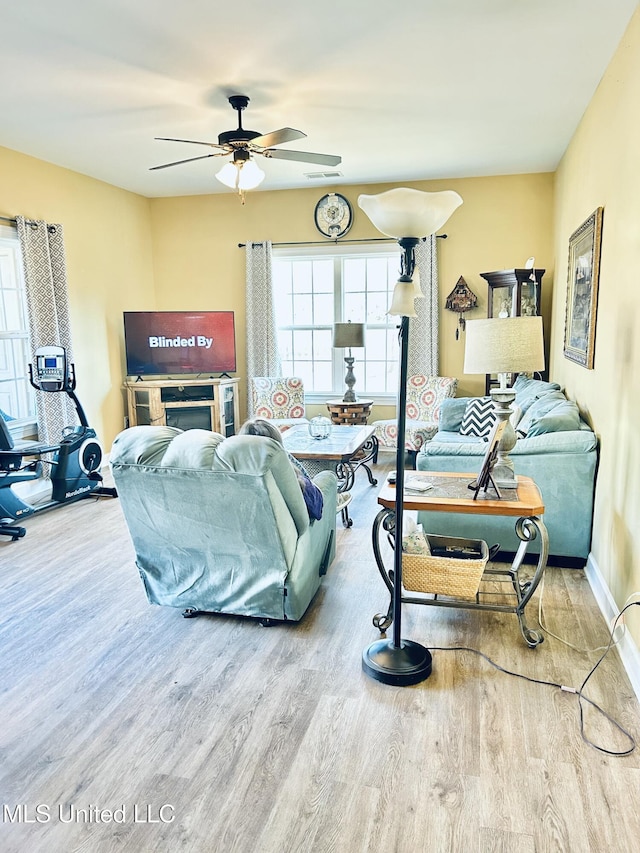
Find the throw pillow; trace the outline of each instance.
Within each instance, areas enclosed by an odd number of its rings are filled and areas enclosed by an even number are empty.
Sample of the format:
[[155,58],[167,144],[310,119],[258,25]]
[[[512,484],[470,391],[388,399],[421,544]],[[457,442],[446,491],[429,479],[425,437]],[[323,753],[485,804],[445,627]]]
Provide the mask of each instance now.
[[519,373],[513,386],[513,389],[516,393],[516,401],[525,414],[529,407],[538,399],[551,391],[558,391],[562,390],[560,384],[533,379]]
[[580,416],[578,407],[573,401],[566,400],[559,403],[547,413],[532,420],[528,428],[527,437],[553,432],[571,431],[580,429]]
[[563,392],[558,390],[547,391],[547,392],[530,404],[517,427],[517,433],[523,437],[528,434],[531,424],[534,420],[544,416],[561,403],[568,402]]
[[487,438],[495,421],[495,411],[493,402],[490,397],[483,397],[479,398],[473,398],[467,403],[460,428],[460,435],[471,436],[481,438]]
[[460,430],[466,407],[471,398],[467,397],[462,397],[458,398],[445,398],[441,404],[438,424],[439,430],[458,433]]

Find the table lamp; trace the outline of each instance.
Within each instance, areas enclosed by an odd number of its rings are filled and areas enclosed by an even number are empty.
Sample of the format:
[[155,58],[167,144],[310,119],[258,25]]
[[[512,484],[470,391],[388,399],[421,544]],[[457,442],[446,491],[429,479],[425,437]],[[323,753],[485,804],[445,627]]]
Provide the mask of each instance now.
[[404,493],[406,398],[408,363],[409,317],[416,317],[414,301],[418,295],[415,281],[415,247],[424,239],[443,225],[462,202],[461,196],[452,191],[430,193],[408,188],[396,188],[376,195],[359,195],[358,204],[379,231],[396,239],[401,248],[401,273],[394,290],[389,314],[402,317],[399,329],[400,361],[397,414],[396,487],[394,555],[393,608],[393,639],[384,638],[372,643],[362,654],[362,670],[374,679],[387,684],[403,686],[419,683],[429,677],[432,667],[431,653],[419,643],[401,638],[403,497]]
[[492,477],[499,488],[517,488],[513,462],[508,455],[518,441],[510,419],[512,413],[511,404],[515,398],[515,389],[507,387],[508,374],[517,373],[531,373],[544,370],[545,364],[542,317],[538,316],[523,316],[519,317],[469,320],[466,325],[464,374],[498,374],[500,385],[490,391],[498,420],[506,421],[506,426],[498,446],[497,459],[492,471]]
[[349,355],[344,358],[347,368],[345,378],[345,382],[347,386],[347,390],[344,395],[343,402],[356,402],[357,398],[353,388],[356,382],[355,376],[353,370],[354,359],[351,350],[352,347],[361,348],[365,346],[365,325],[361,323],[346,322],[348,323],[334,323],[333,338],[333,348],[349,348]]

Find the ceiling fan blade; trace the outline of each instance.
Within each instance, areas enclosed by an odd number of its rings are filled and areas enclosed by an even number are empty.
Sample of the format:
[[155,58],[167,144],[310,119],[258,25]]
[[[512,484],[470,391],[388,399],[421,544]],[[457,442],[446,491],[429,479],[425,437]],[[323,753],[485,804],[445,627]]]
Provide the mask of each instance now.
[[222,146],[216,143],[214,143],[199,141],[183,139],[176,138],[156,137],[155,139],[159,141],[167,141],[186,142],[186,143],[203,145],[211,147],[220,148],[224,148],[227,146]]
[[185,159],[153,167],[150,167],[150,170],[157,170],[162,169],[181,164],[191,162],[197,160],[205,159],[213,157],[223,156],[224,152],[220,153],[212,153],[205,155]]
[[335,155],[329,155],[298,151],[270,149],[260,152],[268,158],[298,161],[330,166],[336,166],[340,164],[342,157]]
[[255,138],[251,140],[251,144],[266,148],[306,137],[306,134],[301,131],[286,127]]

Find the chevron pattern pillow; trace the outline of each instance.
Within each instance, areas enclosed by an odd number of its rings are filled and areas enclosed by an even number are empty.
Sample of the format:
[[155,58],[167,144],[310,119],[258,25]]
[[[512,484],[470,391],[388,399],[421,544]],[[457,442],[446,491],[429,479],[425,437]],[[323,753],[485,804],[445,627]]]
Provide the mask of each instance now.
[[493,402],[490,397],[472,398],[467,404],[462,420],[459,434],[463,435],[487,439],[495,420],[495,411]]

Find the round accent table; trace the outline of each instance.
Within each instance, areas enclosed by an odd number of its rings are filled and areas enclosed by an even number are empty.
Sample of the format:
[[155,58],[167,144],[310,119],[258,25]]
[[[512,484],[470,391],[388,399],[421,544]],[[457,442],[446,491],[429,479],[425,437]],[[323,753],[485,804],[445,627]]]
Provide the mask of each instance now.
[[341,399],[327,400],[327,407],[329,411],[332,423],[339,425],[366,425],[373,404],[373,400],[369,400],[361,399],[354,402],[346,402]]

